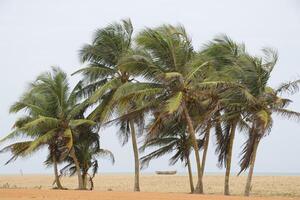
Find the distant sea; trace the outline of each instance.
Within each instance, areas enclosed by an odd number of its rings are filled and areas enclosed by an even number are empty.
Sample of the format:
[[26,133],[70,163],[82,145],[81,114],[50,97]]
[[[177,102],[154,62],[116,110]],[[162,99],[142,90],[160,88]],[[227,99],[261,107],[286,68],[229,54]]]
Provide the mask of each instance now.
[[[293,173],[275,172],[257,172],[253,174],[256,176],[300,176],[300,172]],[[129,175],[134,173],[132,172],[100,172],[100,174],[105,175]],[[226,172],[205,172],[205,175],[212,176],[224,176],[224,173]],[[141,172],[141,174],[146,175],[155,175],[155,172]],[[187,172],[177,172],[176,176],[177,175],[183,175],[183,176],[187,175]],[[244,176],[248,174],[244,172],[239,176]],[[237,175],[237,172],[233,172],[230,174],[234,175]],[[194,175],[196,175],[195,171],[193,174]]]
[[[300,176],[300,172],[293,173],[277,172],[256,172],[255,171],[254,176]],[[99,172],[98,175],[131,175],[135,172]],[[210,176],[224,176],[224,172],[205,172],[205,175]],[[23,175],[52,175],[52,173],[23,173]],[[0,173],[0,176],[11,175],[20,175],[20,173]],[[155,175],[155,172],[141,172],[142,175]],[[187,172],[177,172],[176,176],[177,175],[187,176]],[[241,176],[245,176],[248,174],[245,172],[240,175]],[[238,174],[234,172],[230,173],[234,176]],[[196,176],[196,173],[195,172],[192,174]]]
[[[300,172],[292,173],[276,172],[256,172],[255,171],[254,176],[300,176]],[[205,172],[204,176],[205,175],[212,176],[224,176],[224,173],[226,172]],[[177,172],[177,175],[187,175],[187,173],[185,172]],[[244,172],[245,173],[241,173],[240,176],[244,176],[248,174]],[[235,172],[230,173],[233,175],[237,175],[239,173]],[[149,173],[145,172],[147,173],[141,173],[146,175],[148,174],[150,175],[155,173]],[[196,175],[195,172],[192,174]]]

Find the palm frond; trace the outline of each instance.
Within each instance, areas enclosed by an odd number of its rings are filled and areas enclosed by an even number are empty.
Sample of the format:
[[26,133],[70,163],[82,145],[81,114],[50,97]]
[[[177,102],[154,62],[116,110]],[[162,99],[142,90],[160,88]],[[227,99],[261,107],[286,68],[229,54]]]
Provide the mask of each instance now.
[[291,81],[283,83],[276,89],[276,92],[277,94],[286,93],[291,95],[296,93],[300,90],[299,89],[300,80],[293,80],[295,81]]
[[287,119],[291,119],[297,121],[295,122],[299,122],[300,120],[300,113],[295,111],[290,110],[282,108],[275,108],[271,109],[274,110],[272,111],[276,113],[274,114],[276,114]]
[[96,90],[93,95],[89,98],[89,103],[91,104],[95,103],[101,99],[101,97],[110,90],[117,88],[120,84],[120,80],[118,79],[111,79],[113,80],[109,81]]
[[94,121],[86,119],[74,119],[76,120],[71,120],[69,124],[70,127],[75,128],[78,126],[84,125],[83,124],[92,126],[96,124]]
[[110,151],[106,149],[99,149],[99,150],[96,155],[97,156],[107,158],[111,161],[112,165],[113,164],[115,163],[115,159],[114,154]]
[[53,129],[49,131],[36,139],[31,142],[30,146],[28,146],[27,150],[26,148],[26,153],[30,153],[36,150],[37,147],[38,149],[40,145],[44,145],[50,143],[49,141],[53,139],[56,135],[57,133],[57,129]]
[[11,152],[13,156],[5,163],[5,165],[9,164],[11,162],[15,161],[19,156],[23,157],[26,156],[26,153],[25,153],[29,146],[31,145],[32,141],[24,141],[22,142],[18,142],[7,146],[0,150],[0,154],[1,153]]
[[185,82],[187,83],[196,76],[194,75],[199,72],[199,70],[203,69],[202,68],[207,66],[208,64],[208,62],[204,62],[204,63],[194,69],[189,72],[185,78]]
[[183,93],[181,92],[177,92],[179,93],[174,94],[172,97],[167,100],[165,107],[165,112],[169,113],[170,114],[174,113],[174,112],[178,111],[178,110],[180,107],[182,103],[183,99]]

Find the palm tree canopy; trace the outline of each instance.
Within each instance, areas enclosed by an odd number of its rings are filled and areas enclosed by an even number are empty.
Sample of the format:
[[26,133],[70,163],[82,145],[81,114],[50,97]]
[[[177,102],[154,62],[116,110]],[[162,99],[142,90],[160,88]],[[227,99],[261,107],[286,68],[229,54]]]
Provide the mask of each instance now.
[[[1,140],[1,142],[18,137],[22,135],[31,138],[30,144],[29,142],[24,150],[24,146],[17,143],[9,146],[5,148],[6,150],[10,149],[14,156],[24,156],[29,154],[46,145],[49,147],[50,153],[52,155],[59,152],[65,156],[68,151],[73,145],[73,130],[78,126],[85,124],[93,125],[95,123],[90,120],[76,118],[84,108],[78,101],[76,94],[77,86],[70,92],[67,76],[60,68],[52,68],[52,71],[41,74],[30,86],[29,90],[21,97],[19,101],[15,103],[11,106],[10,111],[15,113],[23,111],[25,112],[25,116],[16,120],[13,131]],[[22,149],[24,151],[18,151]]]
[[287,109],[287,107],[291,101],[290,99],[284,98],[278,95],[285,92],[289,94],[298,91],[299,80],[297,80],[281,84],[276,90],[268,86],[272,71],[274,68],[278,59],[277,51],[267,48],[263,49],[264,57],[254,57],[247,55],[241,60],[241,62],[244,72],[244,77],[243,82],[249,89],[252,95],[256,98],[256,102],[245,106],[246,117],[251,127],[248,133],[248,138],[244,145],[241,155],[240,165],[241,167],[240,173],[248,168],[252,155],[255,141],[259,140],[267,134],[270,133],[273,123],[272,113],[277,114],[282,117],[290,119],[295,119],[299,121],[300,117],[300,113]]

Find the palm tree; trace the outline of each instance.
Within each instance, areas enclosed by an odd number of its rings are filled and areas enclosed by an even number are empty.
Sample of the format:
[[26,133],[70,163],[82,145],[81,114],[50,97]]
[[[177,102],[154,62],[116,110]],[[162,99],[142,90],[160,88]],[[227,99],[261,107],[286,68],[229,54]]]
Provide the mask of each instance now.
[[[93,179],[98,171],[99,165],[98,159],[105,157],[110,159],[113,165],[115,161],[114,156],[109,150],[100,148],[100,138],[98,132],[98,128],[85,125],[77,127],[77,131],[83,133],[78,135],[79,138],[76,141],[74,148],[75,148],[76,155],[79,161],[82,174],[83,183],[84,189],[93,190]],[[68,175],[73,176],[76,172],[76,168],[74,160],[70,157],[67,157],[65,161],[69,162],[65,167],[60,170],[62,175]],[[90,187],[87,189],[88,181],[90,182]],[[92,170],[90,175],[89,170]]]
[[[188,170],[189,180],[191,193],[195,192],[194,191],[193,179],[192,174],[190,158],[190,154],[192,149],[192,144],[190,139],[186,133],[186,125],[182,124],[175,124],[171,123],[163,127],[163,129],[160,129],[160,133],[154,137],[150,137],[146,139],[143,145],[139,150],[144,151],[149,148],[157,148],[157,149],[146,155],[140,158],[142,167],[147,167],[150,161],[154,159],[162,156],[171,152],[173,155],[170,159],[170,165],[176,164],[179,160],[187,166]],[[199,149],[202,147],[203,141],[199,139],[197,139]]]
[[[241,94],[235,93],[230,90],[230,91],[219,97],[221,102],[218,117],[214,119],[215,122],[219,121],[219,128],[222,122],[224,127],[223,132],[220,128],[216,129],[217,144],[216,152],[218,155],[218,163],[220,167],[225,166],[226,170],[225,175],[224,192],[225,196],[230,194],[229,187],[229,181],[231,168],[232,150],[237,127],[241,130],[249,129],[247,125],[243,119],[243,104],[245,104],[244,98],[241,97]],[[244,44],[240,44],[234,41],[225,35],[220,35],[212,41],[205,45],[205,48],[201,52],[211,63],[220,76],[226,76],[226,80],[233,81],[231,82],[241,83],[244,77],[243,75],[244,71],[239,65],[239,60],[245,56],[246,52]]]
[[[156,128],[159,123],[163,120],[163,118],[181,115],[187,122],[195,151],[197,164],[199,187],[195,189],[195,192],[202,193],[203,191],[200,161],[193,122],[189,114],[186,100],[188,96],[184,90],[189,90],[183,85],[191,80],[184,80],[184,78],[192,79],[194,74],[190,74],[187,78],[186,67],[187,63],[191,60],[194,52],[190,41],[183,27],[174,27],[169,25],[165,25],[156,29],[147,29],[143,31],[138,35],[137,40],[138,45],[145,51],[144,55],[135,56],[130,58],[128,62],[130,64],[123,65],[123,68],[127,68],[130,72],[135,73],[160,84],[161,85],[152,85],[154,91],[157,87],[159,93],[154,95],[160,100],[156,102],[163,102],[162,105],[158,107],[156,112],[162,111],[157,116],[155,121],[150,129],[150,132]],[[144,87],[139,89],[146,91]],[[147,88],[148,91],[151,88]]]
[[82,105],[77,102],[77,98],[76,94],[77,88],[76,86],[73,91],[70,91],[66,74],[58,68],[52,68],[52,72],[42,73],[31,85],[29,92],[26,92],[22,98],[11,107],[11,112],[27,111],[28,115],[24,118],[20,118],[16,123],[15,130],[0,141],[4,141],[22,135],[33,138],[29,146],[19,154],[16,155],[27,155],[37,150],[45,145],[48,145],[54,166],[56,178],[56,182],[59,188],[59,181],[57,171],[58,156],[63,157],[70,155],[74,161],[78,178],[79,189],[83,189],[83,183],[78,160],[75,153],[74,146],[76,132],[75,129],[82,124],[94,125],[94,121],[83,119],[76,119],[76,117],[83,109]]
[[[134,77],[126,71],[120,69],[120,67],[124,58],[132,53],[132,38],[133,28],[130,20],[122,20],[121,23],[115,23],[101,29],[97,30],[92,43],[84,46],[81,51],[81,58],[82,62],[88,62],[88,66],[75,72],[83,74],[83,87],[81,92],[84,97],[88,97],[87,101],[89,105],[96,105],[88,118],[97,121],[102,125],[107,122],[114,113],[118,113],[114,104],[116,103],[113,99],[115,93],[119,87],[128,82],[134,81]],[[120,134],[123,139],[123,144],[127,143],[129,136],[131,135],[134,157],[135,172],[134,191],[140,191],[139,176],[139,159],[137,143],[137,134],[135,128],[135,126],[140,124],[135,122],[139,121],[137,117],[136,119],[124,120],[117,123],[120,125]],[[135,102],[129,100],[131,106],[127,108],[127,113],[134,106]]]
[[[59,148],[55,140],[50,138],[49,140],[43,142],[39,142],[41,137],[47,133],[49,128],[46,126],[39,126],[38,128],[30,130],[24,130],[24,125],[36,119],[41,115],[46,116],[51,115],[51,111],[48,107],[48,103],[45,98],[45,96],[35,93],[31,89],[27,92],[21,97],[19,101],[14,104],[10,109],[11,113],[19,112],[22,110],[27,110],[26,115],[17,119],[13,127],[15,130],[10,134],[2,139],[1,138],[1,142],[8,140],[13,139],[21,134],[32,139],[11,144],[5,147],[0,151],[1,153],[10,152],[13,156],[4,164],[8,164],[15,160],[19,157],[25,157],[29,156],[33,153],[44,147],[48,147],[49,152],[48,154],[52,162],[50,163],[54,166],[55,182],[58,189],[63,189],[63,188],[59,179],[57,165],[59,161],[62,156],[62,151],[59,151]],[[65,150],[64,148],[60,150]]]
[[[136,40],[140,50],[139,54],[133,55],[127,58],[122,65],[121,69],[137,76],[143,76],[149,83],[127,83],[119,88],[118,96],[124,96],[117,100],[132,98],[142,100],[146,99],[139,108],[135,109],[136,112],[150,110],[154,115],[156,120],[152,124],[149,130],[150,135],[155,129],[159,129],[161,124],[167,121],[171,121],[176,118],[185,121],[195,152],[197,168],[198,183],[194,193],[203,193],[202,174],[201,164],[195,130],[198,125],[198,120],[192,119],[199,116],[199,113],[203,113],[204,108],[209,104],[212,108],[207,114],[206,118],[201,120],[203,123],[208,121],[216,110],[215,107],[217,100],[211,98],[212,91],[222,88],[219,92],[226,90],[226,86],[231,87],[238,84],[229,83],[228,81],[220,81],[222,78],[217,81],[212,77],[207,77],[211,69],[211,65],[202,57],[197,55],[194,51],[190,40],[182,26],[164,25],[154,29],[147,28],[138,35]],[[246,98],[247,96],[243,87],[239,86],[235,92],[242,92]]]
[[253,174],[256,155],[259,143],[262,138],[271,131],[273,122],[272,115],[274,113],[286,118],[300,120],[300,113],[286,109],[291,100],[278,96],[284,92],[293,93],[299,90],[298,85],[300,81],[298,80],[282,84],[278,89],[272,89],[268,84],[272,70],[276,64],[277,58],[277,52],[271,49],[263,49],[264,54],[264,58],[246,56],[242,63],[242,67],[244,68],[245,72],[244,84],[248,86],[251,92],[256,98],[256,103],[245,106],[247,121],[249,121],[250,127],[249,134],[242,153],[242,158],[240,163],[241,169],[240,173],[249,168],[248,176],[244,196],[249,196],[251,187],[251,183]]

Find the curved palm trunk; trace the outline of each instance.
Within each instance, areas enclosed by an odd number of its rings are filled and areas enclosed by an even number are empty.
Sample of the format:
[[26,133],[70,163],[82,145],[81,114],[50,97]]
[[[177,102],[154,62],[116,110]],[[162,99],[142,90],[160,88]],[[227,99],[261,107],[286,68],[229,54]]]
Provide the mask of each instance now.
[[226,171],[225,176],[224,191],[224,195],[230,195],[229,187],[229,183],[231,167],[232,154],[234,138],[235,138],[235,132],[237,123],[235,122],[233,122],[231,126],[230,135],[228,150],[228,152],[226,156]]
[[253,148],[253,153],[251,157],[250,166],[250,168],[248,174],[247,181],[245,189],[244,196],[248,196],[250,195],[251,185],[252,178],[254,169],[255,162],[257,150],[259,142],[259,141],[258,137],[255,141]]
[[204,172],[206,161],[208,146],[209,145],[210,131],[211,126],[209,123],[205,131],[205,137],[204,135],[205,140],[203,146],[204,149],[203,150],[202,161],[201,172],[203,176]]
[[189,155],[187,157],[187,164],[188,170],[189,180],[191,193],[195,192],[194,191],[193,179],[191,165]]
[[93,178],[89,176],[90,186],[90,188],[88,189],[93,190],[94,189],[94,185]]
[[76,168],[76,172],[78,177],[78,189],[83,190],[84,188],[83,179],[81,173],[80,165],[75,153],[74,147],[72,147],[70,151],[70,155],[72,158],[74,162]]
[[55,156],[52,157],[54,169],[55,178],[55,182],[58,189],[63,189],[63,187],[60,181],[58,173],[58,170],[56,158]]
[[129,123],[131,132],[132,143],[133,147],[134,158],[135,166],[135,172],[134,187],[134,191],[136,191],[136,192],[140,191],[139,180],[139,169],[140,171],[139,163],[139,159],[137,143],[136,135],[135,131],[134,124],[131,120]]
[[194,193],[198,193],[202,194],[203,192],[203,187],[202,176],[203,178],[201,167],[201,163],[200,159],[199,150],[195,134],[195,130],[194,129],[192,120],[185,105],[183,107],[184,114],[187,121],[187,123],[189,134],[191,137],[194,150],[196,159],[197,171],[198,180],[197,185],[194,191]]

